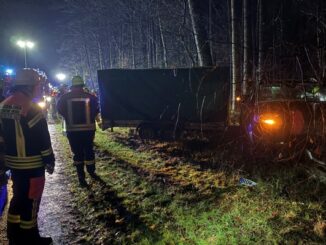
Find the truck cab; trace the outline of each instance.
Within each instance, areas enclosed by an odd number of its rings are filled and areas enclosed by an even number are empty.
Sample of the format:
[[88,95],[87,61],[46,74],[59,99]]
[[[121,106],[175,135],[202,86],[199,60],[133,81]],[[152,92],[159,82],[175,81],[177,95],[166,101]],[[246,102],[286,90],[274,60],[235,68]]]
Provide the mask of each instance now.
[[321,158],[325,144],[326,128],[325,124],[326,114],[326,92],[325,88],[321,88],[315,81],[283,81],[260,85],[259,90],[246,105],[245,103],[242,108],[241,125],[251,145],[254,154],[258,155],[267,154],[272,152],[277,160],[283,160],[296,159],[309,151],[316,159]]

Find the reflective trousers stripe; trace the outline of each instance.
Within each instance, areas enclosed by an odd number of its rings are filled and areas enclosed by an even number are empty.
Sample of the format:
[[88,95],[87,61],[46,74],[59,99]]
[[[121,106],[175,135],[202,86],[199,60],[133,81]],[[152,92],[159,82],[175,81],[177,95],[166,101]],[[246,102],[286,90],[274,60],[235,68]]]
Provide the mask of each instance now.
[[35,219],[27,221],[21,220],[20,224],[20,228],[25,229],[31,229],[37,226],[37,220]]
[[7,220],[8,223],[12,223],[16,224],[21,222],[20,217],[20,215],[16,215],[8,213]]
[[81,161],[74,161],[73,165],[74,163],[74,166],[80,165],[83,165],[83,162]]
[[6,161],[6,165],[8,168],[15,169],[23,170],[24,169],[33,169],[40,168],[44,167],[44,166],[43,162],[26,163],[15,163],[8,161]]
[[86,161],[87,160],[84,161],[86,165],[94,165],[95,164],[95,160],[88,160]]
[[66,128],[64,129],[68,132],[75,131],[91,131],[96,130],[96,126],[94,122],[93,124],[79,125],[70,125],[66,124]]
[[5,155],[5,159],[8,160],[12,161],[13,162],[30,162],[39,161],[37,160],[41,161],[42,159],[41,155],[29,156],[20,157],[20,156]]

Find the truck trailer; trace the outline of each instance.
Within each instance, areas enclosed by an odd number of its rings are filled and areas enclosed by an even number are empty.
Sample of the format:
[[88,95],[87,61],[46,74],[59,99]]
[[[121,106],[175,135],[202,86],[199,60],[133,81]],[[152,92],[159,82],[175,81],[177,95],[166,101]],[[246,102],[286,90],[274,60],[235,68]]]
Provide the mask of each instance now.
[[155,69],[111,69],[98,71],[98,78],[101,106],[101,111],[103,123],[103,129],[115,127],[136,127],[140,136],[145,139],[165,137],[172,134],[174,137],[186,130],[199,130],[203,131],[212,130],[218,130],[224,128],[227,120],[227,112],[230,77],[230,71],[229,67],[201,67],[199,68]]

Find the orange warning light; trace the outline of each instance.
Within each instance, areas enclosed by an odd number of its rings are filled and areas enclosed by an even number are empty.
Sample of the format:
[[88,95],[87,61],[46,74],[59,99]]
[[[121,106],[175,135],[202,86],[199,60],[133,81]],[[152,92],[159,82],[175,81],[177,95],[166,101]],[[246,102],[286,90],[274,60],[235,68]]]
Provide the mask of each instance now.
[[283,125],[281,117],[277,114],[261,114],[259,118],[261,119],[259,120],[262,126],[267,129],[278,129]]

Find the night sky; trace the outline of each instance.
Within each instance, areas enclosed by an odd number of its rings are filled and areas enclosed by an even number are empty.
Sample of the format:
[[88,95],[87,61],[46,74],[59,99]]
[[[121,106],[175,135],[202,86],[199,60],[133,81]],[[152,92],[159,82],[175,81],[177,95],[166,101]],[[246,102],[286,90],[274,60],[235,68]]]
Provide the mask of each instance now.
[[56,51],[60,45],[57,38],[59,29],[55,27],[60,14],[52,5],[53,1],[37,0],[10,0],[0,5],[1,9],[0,24],[0,64],[6,66],[14,67],[16,69],[24,66],[24,52],[16,44],[17,40],[21,38],[25,38],[35,42],[35,46],[32,50],[28,51],[27,61],[28,67],[39,68],[49,74],[53,73],[60,67],[57,67],[59,59]]

